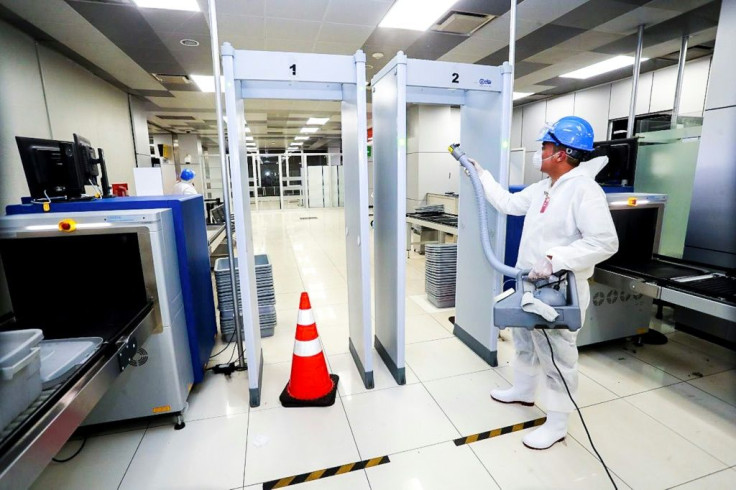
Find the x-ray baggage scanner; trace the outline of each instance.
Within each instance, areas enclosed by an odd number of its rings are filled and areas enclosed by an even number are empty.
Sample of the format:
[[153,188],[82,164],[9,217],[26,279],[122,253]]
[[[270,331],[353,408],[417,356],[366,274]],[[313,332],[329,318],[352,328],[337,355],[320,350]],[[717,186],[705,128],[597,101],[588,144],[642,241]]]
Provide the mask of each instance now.
[[366,388],[373,388],[373,375],[371,343],[368,205],[366,102],[365,55],[360,49],[354,56],[235,50],[228,42],[222,45],[222,61],[225,86],[225,100],[228,128],[228,139],[236,236],[241,263],[247,264],[239,276],[242,298],[243,327],[248,359],[250,398],[251,406],[259,406],[262,371],[262,364],[252,238],[245,128],[245,109],[248,99],[328,100],[342,102],[342,138],[346,195],[351,197],[345,201],[347,275],[349,308],[349,348]]
[[[461,107],[461,144],[468,154],[476,157],[504,186],[507,181],[508,157],[509,112],[511,108],[511,67],[506,63],[500,67],[411,59],[400,52],[372,79],[374,147],[374,249],[376,302],[375,311],[375,346],[399,384],[405,384],[405,297],[406,143],[407,139],[406,104],[457,105]],[[497,365],[496,350],[498,331],[493,325],[493,305],[489,299],[501,293],[502,277],[487,262],[481,246],[477,204],[470,179],[463,177],[460,181],[460,193],[458,213],[458,237],[455,335],[490,365]],[[489,207],[488,218],[492,246],[496,256],[503,260],[505,237],[505,216]],[[448,167],[458,163],[448,154]],[[439,133],[436,138],[448,138]]]

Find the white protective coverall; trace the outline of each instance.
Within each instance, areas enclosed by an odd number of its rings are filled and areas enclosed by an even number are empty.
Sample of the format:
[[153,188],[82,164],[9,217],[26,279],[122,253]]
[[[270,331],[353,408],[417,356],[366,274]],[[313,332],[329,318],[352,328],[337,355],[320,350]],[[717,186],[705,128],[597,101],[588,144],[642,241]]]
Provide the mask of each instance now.
[[186,181],[180,181],[175,184],[173,191],[173,195],[197,195],[198,193],[195,188],[190,182]]
[[[598,157],[586,162],[564,174],[552,185],[549,177],[513,194],[502,188],[487,169],[479,175],[485,191],[486,198],[499,212],[509,215],[526,215],[523,228],[516,268],[530,269],[543,257],[552,256],[553,271],[572,270],[575,274],[583,324],[590,299],[589,279],[593,274],[594,266],[612,256],[618,249],[618,239],[604,192],[594,178],[607,162],[607,157]],[[541,331],[513,328],[513,335],[516,354],[513,367],[530,376],[538,374],[540,364],[545,377],[544,403],[548,410],[568,413],[575,410],[552,362],[546,339]],[[576,331],[551,329],[547,331],[553,349],[555,360],[566,381],[573,396],[578,387]]]

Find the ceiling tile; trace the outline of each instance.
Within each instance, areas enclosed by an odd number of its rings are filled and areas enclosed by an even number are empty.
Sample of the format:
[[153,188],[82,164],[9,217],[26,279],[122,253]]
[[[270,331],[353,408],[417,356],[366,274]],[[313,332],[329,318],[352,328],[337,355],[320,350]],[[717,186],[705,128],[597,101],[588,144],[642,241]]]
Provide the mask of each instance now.
[[268,0],[266,3],[265,15],[268,17],[273,17],[294,19],[307,20],[322,21],[328,4],[330,0]]
[[292,52],[301,53],[309,53],[313,52],[313,42],[293,39],[279,39],[269,38],[265,40],[265,50],[270,51]]
[[594,27],[596,31],[628,35],[636,33],[639,25],[644,25],[649,26],[663,22],[681,14],[674,10],[668,10],[656,8],[640,7],[607,22]]
[[574,51],[585,51],[592,50],[600,46],[611,43],[624,37],[624,35],[611,33],[606,33],[595,30],[588,30],[566,41],[561,42],[555,46],[556,48],[573,50]]
[[[357,47],[351,44],[336,42],[322,42],[318,41],[314,46],[313,53],[325,54],[348,55],[354,54],[362,46],[358,45]],[[367,63],[370,64],[372,60],[368,59]]]
[[[225,16],[233,14],[242,15],[264,16],[266,0],[217,0],[216,3],[218,17],[218,21],[222,19]],[[198,2],[202,11],[207,11],[207,0],[198,0]]]
[[568,13],[586,3],[589,0],[526,0],[517,6],[517,19],[545,24]]
[[265,36],[267,40],[272,39],[289,39],[294,40],[307,41],[311,43],[315,42],[321,26],[321,22],[286,19],[277,19],[267,17],[265,20]]
[[331,0],[325,14],[324,20],[328,22],[351,24],[357,24],[374,27],[377,26],[391,6],[394,1],[356,0]]
[[611,0],[590,0],[572,11],[555,19],[550,23],[557,26],[578,28],[587,30],[595,28],[602,23],[620,16],[635,9],[637,5]]
[[355,49],[358,49],[366,41],[373,31],[373,28],[369,26],[342,24],[324,22],[322,25],[317,38],[317,42],[329,42],[344,43],[356,45]]

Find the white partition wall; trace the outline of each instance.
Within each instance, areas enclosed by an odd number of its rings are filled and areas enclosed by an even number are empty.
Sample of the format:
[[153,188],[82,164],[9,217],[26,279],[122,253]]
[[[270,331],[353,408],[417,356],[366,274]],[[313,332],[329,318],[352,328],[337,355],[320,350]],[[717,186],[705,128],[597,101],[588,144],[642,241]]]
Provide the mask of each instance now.
[[[467,154],[476,159],[506,186],[508,161],[503,157],[509,141],[502,144],[504,109],[511,97],[510,81],[511,71],[507,64],[501,67],[408,59],[401,51],[372,81],[373,92],[374,160],[374,233],[376,348],[399,384],[405,383],[405,279],[406,221],[406,104],[460,105],[461,109],[460,122],[460,143]],[[471,182],[464,174],[460,180],[456,312],[455,335],[488,363],[496,366],[497,331],[493,326],[491,298],[501,292],[501,275],[491,268],[482,252],[477,204]],[[488,217],[492,243],[498,257],[503,260],[505,217],[489,207]],[[448,170],[459,164],[447,153]],[[448,137],[438,133],[437,138]]]
[[240,258],[247,255],[248,273],[244,274],[241,264],[240,282],[243,298],[244,336],[248,353],[251,406],[257,406],[260,402],[262,362],[255,287],[249,198],[245,200],[243,190],[247,192],[248,174],[245,149],[245,105],[249,99],[333,100],[342,101],[342,136],[345,185],[351,198],[345,202],[346,244],[349,311],[349,348],[366,388],[373,388],[373,377],[371,341],[369,251],[366,136],[365,54],[361,51],[352,56],[234,50],[230,43],[224,43],[222,49],[228,128],[239,128],[229,132],[229,142],[233,180],[234,213],[236,218],[236,233]]

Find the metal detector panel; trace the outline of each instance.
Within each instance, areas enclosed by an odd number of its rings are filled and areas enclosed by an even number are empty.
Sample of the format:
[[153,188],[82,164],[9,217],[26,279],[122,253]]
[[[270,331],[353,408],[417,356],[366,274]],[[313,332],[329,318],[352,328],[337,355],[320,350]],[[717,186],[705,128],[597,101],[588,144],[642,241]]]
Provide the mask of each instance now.
[[406,233],[405,215],[406,211],[406,57],[398,54],[390,67],[374,78],[372,99],[374,151],[374,262],[376,303],[375,308],[375,343],[376,349],[398,384],[405,384],[405,276],[406,260],[404,256]]
[[246,304],[243,308],[244,316],[253,317],[250,321],[244,318],[245,337],[249,364],[249,385],[251,389],[251,407],[260,404],[260,391],[262,374],[258,314],[252,246],[252,236],[249,199],[243,199],[243,191],[248,189],[247,168],[241,168],[240,162],[246,162],[244,105],[241,99],[343,100],[342,116],[344,153],[346,160],[346,192],[351,198],[345,209],[349,308],[350,322],[350,348],[366,387],[372,387],[372,352],[370,348],[370,290],[369,286],[367,193],[365,71],[365,54],[360,50],[353,56],[255,51],[235,51],[228,42],[222,46],[223,72],[225,78],[228,127],[239,129],[229,133],[229,142],[239,256],[248,255],[248,274],[240,274],[242,297],[250,297],[251,311],[246,315]]
[[[255,261],[253,249],[249,178],[245,130],[246,126],[244,100],[236,100],[232,83],[226,83],[225,102],[229,128],[239,128],[229,132],[228,144],[230,155],[230,173],[232,181],[233,211],[235,222],[235,236],[237,244],[237,253],[240,272],[238,277],[240,290],[243,332],[249,375],[250,406],[260,406],[260,399],[263,361],[262,357],[259,314],[256,290]],[[232,80],[233,69],[232,56],[223,56],[223,72],[226,80]]]
[[[461,178],[458,211],[458,245],[455,335],[490,365],[497,365],[497,336],[493,327],[492,304],[490,300],[501,292],[502,276],[490,266],[482,250],[478,214],[478,206],[470,178]],[[488,92],[468,91],[461,112],[461,143],[467,154],[478,161],[495,176],[500,175],[499,150],[501,146],[501,119],[503,98],[500,92]],[[488,225],[495,254],[503,261],[503,247],[498,246],[496,232],[505,226],[505,219],[491,206],[484,201],[488,211]]]
[[[348,292],[349,324],[349,349],[367,390],[374,387],[372,350],[371,346],[370,287],[370,274],[368,210],[367,141],[365,72],[365,57],[361,52],[362,60],[356,55],[357,84],[343,84],[342,119],[342,132],[344,187],[350,197],[344,201]],[[337,172],[337,167],[329,167]]]

